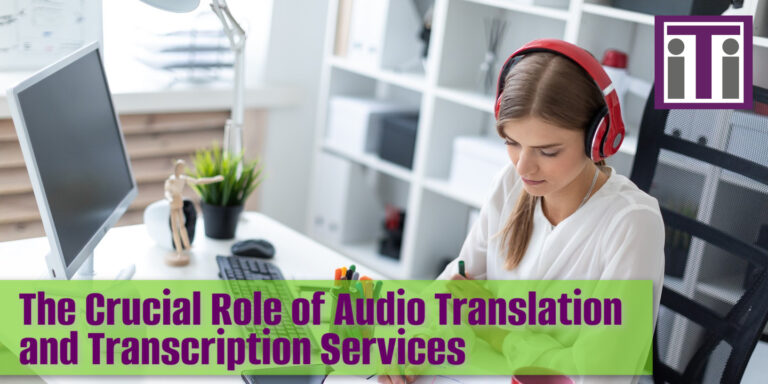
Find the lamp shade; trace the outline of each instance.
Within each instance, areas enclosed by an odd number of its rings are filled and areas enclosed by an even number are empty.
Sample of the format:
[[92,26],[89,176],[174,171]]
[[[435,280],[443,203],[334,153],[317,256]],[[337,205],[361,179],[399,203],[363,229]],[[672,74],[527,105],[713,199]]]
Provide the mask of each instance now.
[[199,0],[140,0],[143,2],[154,7],[167,11],[179,13],[183,13],[190,12],[196,9],[199,5]]

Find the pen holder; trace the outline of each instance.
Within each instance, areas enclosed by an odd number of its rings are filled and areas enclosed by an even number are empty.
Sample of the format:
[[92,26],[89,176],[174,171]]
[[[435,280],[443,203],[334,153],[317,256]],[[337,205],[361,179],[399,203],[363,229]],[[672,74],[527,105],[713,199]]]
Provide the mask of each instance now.
[[355,285],[360,281],[341,280],[339,285],[331,289],[331,322],[329,327],[329,331],[337,334],[341,338],[357,338],[357,339],[373,337],[374,325],[339,325],[333,323],[336,317],[336,313],[340,295],[348,295],[349,311],[352,311],[353,318],[358,319],[355,312],[357,309],[356,300],[365,297]]

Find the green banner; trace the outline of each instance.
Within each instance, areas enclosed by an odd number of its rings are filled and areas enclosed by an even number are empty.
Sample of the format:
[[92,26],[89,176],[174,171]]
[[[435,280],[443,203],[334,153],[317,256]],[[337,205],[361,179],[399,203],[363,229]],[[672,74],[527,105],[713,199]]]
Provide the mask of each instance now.
[[653,326],[652,281],[646,281],[166,281],[0,281],[0,345],[0,375],[229,375],[263,368],[265,374],[317,374],[318,366],[334,374],[351,375],[398,373],[429,375],[511,375],[520,369],[576,375],[648,375]]

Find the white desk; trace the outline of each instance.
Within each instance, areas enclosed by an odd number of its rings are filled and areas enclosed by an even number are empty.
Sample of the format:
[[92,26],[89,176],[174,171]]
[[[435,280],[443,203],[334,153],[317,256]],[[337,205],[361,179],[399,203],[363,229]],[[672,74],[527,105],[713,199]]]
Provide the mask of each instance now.
[[[184,267],[171,267],[164,263],[165,253],[172,252],[156,245],[147,233],[143,225],[112,228],[95,249],[95,270],[98,278],[107,279],[114,277],[121,268],[133,262],[136,267],[135,279],[170,279],[191,280],[218,279],[218,267],[214,258],[218,254],[229,254],[229,248],[236,241],[251,238],[262,238],[272,242],[277,252],[272,262],[280,268],[287,279],[332,279],[334,268],[354,264],[352,260],[261,214],[253,212],[245,212],[239,222],[235,240],[215,240],[205,237],[201,219],[198,226],[190,255],[191,263]],[[0,279],[37,279],[45,275],[46,268],[45,255],[49,248],[47,238],[31,239],[0,243]],[[49,383],[113,382],[128,383],[165,383],[169,382],[188,383],[243,383],[239,376],[168,377],[43,377]],[[361,270],[373,278],[382,278],[373,271],[359,265]]]
[[[344,256],[287,227],[268,217],[256,212],[245,212],[241,218],[234,240],[216,240],[205,237],[202,220],[198,220],[196,235],[190,251],[191,263],[184,267],[171,267],[164,263],[165,254],[172,252],[156,245],[148,235],[143,225],[120,227],[111,229],[97,247],[95,251],[95,270],[99,279],[111,279],[127,264],[134,263],[136,267],[135,279],[176,279],[191,280],[218,279],[218,269],[215,259],[216,254],[230,254],[229,248],[236,241],[252,238],[262,238],[271,242],[276,250],[276,255],[272,262],[282,269],[286,279],[332,279],[334,268],[356,264],[371,277],[381,278],[374,270],[368,270]],[[46,237],[0,243],[0,279],[36,279],[46,276],[45,254],[50,250]]]

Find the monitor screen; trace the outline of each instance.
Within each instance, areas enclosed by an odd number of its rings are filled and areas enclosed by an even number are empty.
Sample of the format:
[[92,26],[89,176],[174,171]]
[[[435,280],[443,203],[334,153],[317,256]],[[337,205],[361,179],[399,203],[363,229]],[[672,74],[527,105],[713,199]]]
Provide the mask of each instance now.
[[133,187],[133,181],[123,148],[121,136],[109,93],[98,50],[94,50],[18,93],[18,100],[38,169],[66,266],[69,267],[76,256],[115,210]]

